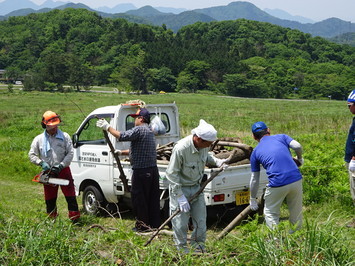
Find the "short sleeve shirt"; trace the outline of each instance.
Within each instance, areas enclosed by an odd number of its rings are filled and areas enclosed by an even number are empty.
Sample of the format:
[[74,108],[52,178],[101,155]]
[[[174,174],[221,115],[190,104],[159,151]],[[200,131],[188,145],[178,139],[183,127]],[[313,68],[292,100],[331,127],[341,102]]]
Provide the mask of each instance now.
[[269,182],[269,187],[278,187],[286,185],[297,181],[303,178],[296,164],[293,160],[292,156],[289,149],[289,144],[293,139],[287,135],[283,134],[277,134],[279,135],[266,136],[262,137],[262,138],[257,146],[253,151],[251,157],[251,168],[252,172],[260,172],[260,164],[265,168],[268,176]]

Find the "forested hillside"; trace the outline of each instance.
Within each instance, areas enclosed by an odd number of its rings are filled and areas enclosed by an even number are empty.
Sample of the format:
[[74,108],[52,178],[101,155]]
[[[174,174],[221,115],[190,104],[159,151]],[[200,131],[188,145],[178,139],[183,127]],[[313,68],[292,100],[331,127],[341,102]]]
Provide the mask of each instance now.
[[245,20],[198,23],[184,27],[175,34],[164,26],[160,27],[130,23],[123,19],[103,18],[93,12],[82,9],[65,9],[19,17],[10,17],[7,21],[0,21],[0,69],[6,69],[8,80],[24,79],[25,89],[49,90],[56,89],[62,90],[64,85],[69,85],[79,89],[97,85],[111,84],[122,90],[147,92],[151,90],[194,92],[201,90],[209,90],[235,96],[285,98],[293,97],[308,98],[332,97],[334,99],[343,99],[355,86],[355,47],[337,45],[319,37],[314,38],[307,34],[267,23]]

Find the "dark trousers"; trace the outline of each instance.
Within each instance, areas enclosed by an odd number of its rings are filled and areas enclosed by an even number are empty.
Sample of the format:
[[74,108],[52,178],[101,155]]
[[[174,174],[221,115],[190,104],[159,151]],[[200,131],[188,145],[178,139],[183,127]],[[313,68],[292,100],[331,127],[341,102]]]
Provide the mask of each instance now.
[[[59,173],[58,178],[66,179],[69,180],[69,185],[65,186],[60,186],[63,193],[66,199],[68,206],[68,211],[71,212],[79,212],[78,205],[76,199],[75,193],[75,189],[71,172],[69,167],[66,167]],[[46,204],[47,212],[48,214],[53,213],[57,214],[56,213],[56,203],[59,185],[44,185],[44,193]],[[71,216],[70,213],[69,216]]]
[[158,228],[160,225],[160,204],[159,181],[159,173],[157,167],[150,167],[152,168],[133,169],[131,193],[133,209],[136,217],[136,228],[139,230],[145,230],[151,228]]

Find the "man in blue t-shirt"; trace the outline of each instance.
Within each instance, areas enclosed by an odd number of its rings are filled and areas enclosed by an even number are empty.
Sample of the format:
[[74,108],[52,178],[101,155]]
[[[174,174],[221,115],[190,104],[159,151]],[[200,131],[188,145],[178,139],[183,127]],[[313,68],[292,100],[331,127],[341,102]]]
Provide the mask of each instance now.
[[[253,151],[251,155],[251,169],[252,171],[250,183],[250,208],[255,211],[259,208],[256,200],[256,196],[259,188],[260,170],[260,164],[266,169],[269,181],[264,195],[265,201],[264,214],[267,226],[272,230],[279,222],[281,206],[285,198],[287,203],[290,214],[289,221],[296,227],[293,229],[299,229],[302,224],[302,176],[297,166],[303,165],[302,150],[302,145],[287,135],[281,134],[270,136],[270,130],[264,122],[259,121],[253,124],[252,128],[252,132],[255,140],[259,142],[257,146]],[[293,149],[297,155],[297,159],[292,158],[289,148]]]

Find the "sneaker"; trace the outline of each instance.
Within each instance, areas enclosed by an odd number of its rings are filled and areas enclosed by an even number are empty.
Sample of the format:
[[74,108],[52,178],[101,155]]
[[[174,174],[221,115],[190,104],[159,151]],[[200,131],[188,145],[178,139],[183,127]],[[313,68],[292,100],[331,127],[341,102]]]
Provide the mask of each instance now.
[[197,255],[201,254],[205,254],[206,253],[206,249],[204,248],[196,248],[193,253]]

